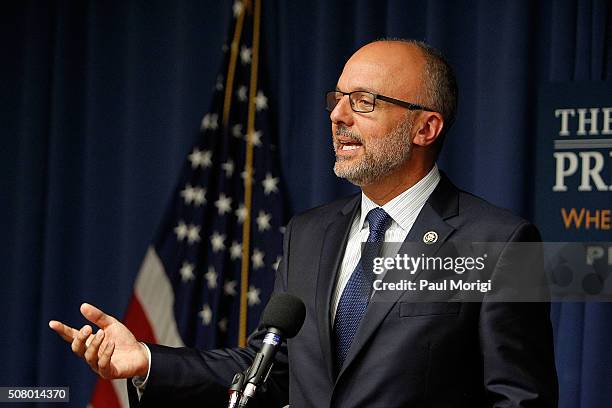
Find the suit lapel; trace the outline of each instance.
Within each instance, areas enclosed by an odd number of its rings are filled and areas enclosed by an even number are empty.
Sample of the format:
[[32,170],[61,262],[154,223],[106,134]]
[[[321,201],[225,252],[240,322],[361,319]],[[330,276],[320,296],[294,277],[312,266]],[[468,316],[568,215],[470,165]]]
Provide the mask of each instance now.
[[[398,253],[404,253],[428,256],[433,256],[449,237],[455,229],[444,221],[458,213],[458,192],[442,172],[442,177],[438,185],[419,214],[406,239],[400,248]],[[362,320],[343,366],[337,378],[337,382],[367,342],[377,329],[396,303],[404,293],[403,291],[387,291],[375,293]],[[383,281],[398,282],[405,271],[390,271],[385,277]],[[423,238],[428,231],[434,231],[439,235],[436,242],[429,244],[424,243]],[[420,269],[415,275],[419,275]]]
[[361,195],[358,195],[347,204],[332,220],[326,229],[323,238],[317,282],[317,288],[316,297],[318,329],[324,362],[326,362],[328,374],[331,382],[333,377],[333,364],[334,358],[331,348],[332,341],[331,336],[331,328],[330,311],[332,295],[335,284],[335,280],[340,267],[346,246],[351,225],[356,212],[359,208]]

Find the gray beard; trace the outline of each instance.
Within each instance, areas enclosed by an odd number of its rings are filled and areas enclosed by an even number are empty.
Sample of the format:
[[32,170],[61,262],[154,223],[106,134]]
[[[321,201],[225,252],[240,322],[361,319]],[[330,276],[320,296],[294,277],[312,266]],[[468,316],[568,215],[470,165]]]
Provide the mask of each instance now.
[[[337,155],[334,167],[334,173],[339,177],[347,179],[350,182],[360,187],[368,185],[381,179],[392,172],[409,159],[411,150],[411,146],[409,135],[413,125],[412,118],[407,116],[398,126],[386,135],[372,140],[368,144],[367,149],[363,157],[352,163],[348,163],[355,158],[345,158]],[[342,135],[350,137],[356,141],[363,144],[363,139],[360,135],[353,132],[344,127],[338,127],[335,135]]]

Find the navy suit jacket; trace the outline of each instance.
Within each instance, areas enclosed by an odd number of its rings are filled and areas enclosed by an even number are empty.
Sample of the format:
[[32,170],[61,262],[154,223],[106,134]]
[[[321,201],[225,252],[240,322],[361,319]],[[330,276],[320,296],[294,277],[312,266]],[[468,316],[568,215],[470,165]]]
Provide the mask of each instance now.
[[[337,273],[342,260],[352,220],[360,206],[360,196],[356,195],[309,211],[293,218],[287,228],[284,241],[284,257],[277,271],[275,291],[291,293],[301,298],[306,306],[306,319],[300,333],[281,350],[264,392],[255,401],[254,406],[281,407],[288,403],[293,407],[467,407],[557,407],[557,383],[548,303],[502,303],[496,302],[444,303],[415,303],[408,292],[395,292],[385,301],[376,301],[376,293],[368,308],[343,366],[335,369],[330,313],[331,299]],[[207,351],[150,345],[152,355],[151,372],[143,398],[138,402],[130,385],[131,400],[134,406],[159,406],[176,402],[180,406],[226,406],[228,386],[235,372],[246,370],[262,341],[262,331],[251,335],[248,348]],[[405,241],[414,243],[423,255],[434,255],[444,243],[456,241],[501,242],[540,241],[539,234],[533,225],[468,193],[459,190],[442,174],[442,179],[424,206]],[[427,231],[436,231],[439,239],[434,244],[424,245],[422,238]],[[503,264],[503,250],[495,255],[497,264]]]

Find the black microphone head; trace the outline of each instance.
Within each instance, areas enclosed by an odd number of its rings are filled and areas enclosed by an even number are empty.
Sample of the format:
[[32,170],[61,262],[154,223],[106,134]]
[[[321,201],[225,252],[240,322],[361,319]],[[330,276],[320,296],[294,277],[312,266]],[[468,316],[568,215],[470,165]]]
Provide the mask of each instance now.
[[285,293],[276,293],[269,301],[263,313],[262,322],[265,327],[273,327],[279,329],[285,338],[292,338],[298,333],[302,326],[305,318],[305,306],[302,300],[295,296]]

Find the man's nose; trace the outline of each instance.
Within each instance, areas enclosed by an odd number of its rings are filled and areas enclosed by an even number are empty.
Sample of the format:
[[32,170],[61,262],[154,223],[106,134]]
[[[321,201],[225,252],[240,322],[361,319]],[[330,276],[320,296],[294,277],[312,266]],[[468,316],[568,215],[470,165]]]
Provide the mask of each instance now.
[[330,118],[332,122],[337,125],[342,124],[348,126],[353,126],[353,115],[354,113],[350,105],[349,95],[344,95],[333,109],[330,114]]

